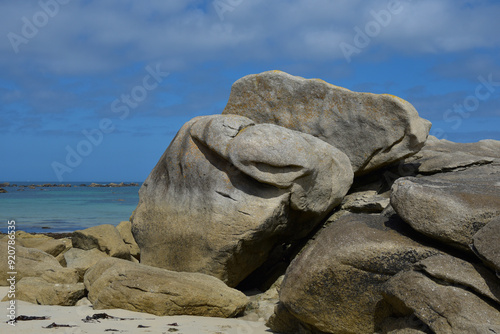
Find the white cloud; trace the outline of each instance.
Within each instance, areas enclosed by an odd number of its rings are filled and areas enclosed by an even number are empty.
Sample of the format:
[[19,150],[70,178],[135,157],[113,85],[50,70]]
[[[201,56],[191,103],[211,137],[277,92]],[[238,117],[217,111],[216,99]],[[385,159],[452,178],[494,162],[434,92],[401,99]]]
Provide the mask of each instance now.
[[[299,60],[334,60],[344,58],[339,46],[341,42],[352,43],[355,35],[354,26],[363,27],[373,18],[369,12],[386,9],[389,1],[329,1],[325,0],[309,1],[304,0],[284,1],[244,0],[231,11],[225,12],[224,21],[220,20],[210,1],[152,1],[144,2],[116,0],[110,1],[71,2],[61,7],[58,14],[50,20],[28,44],[21,44],[19,54],[15,55],[7,38],[3,39],[0,49],[3,58],[17,65],[34,59],[40,67],[60,73],[78,73],[99,72],[123,66],[131,62],[161,60],[182,68],[203,61],[225,58],[229,54],[244,60],[287,58]],[[500,47],[499,27],[500,5],[486,1],[421,0],[409,2],[402,0],[402,13],[393,16],[388,26],[381,28],[380,35],[374,37],[371,45],[380,45],[390,51],[417,53],[455,52],[480,47]],[[5,4],[0,15],[1,29],[4,34],[11,32],[20,33],[23,16],[30,18],[40,9],[38,3],[33,1],[29,5],[24,2]]]

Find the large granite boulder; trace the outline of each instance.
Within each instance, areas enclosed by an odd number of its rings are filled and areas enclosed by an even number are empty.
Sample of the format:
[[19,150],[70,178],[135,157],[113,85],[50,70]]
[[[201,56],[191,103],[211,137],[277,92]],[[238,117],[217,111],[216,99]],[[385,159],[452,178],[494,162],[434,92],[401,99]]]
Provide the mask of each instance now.
[[[347,214],[323,229],[317,238],[295,258],[287,270],[280,292],[280,304],[276,313],[267,323],[273,330],[293,333],[301,331],[310,332],[372,334],[386,317],[391,315],[391,308],[384,301],[381,293],[383,284],[394,275],[401,271],[410,269],[414,263],[426,258],[441,253],[435,249],[420,244],[403,234],[412,233],[397,216],[387,218],[377,215]],[[300,323],[289,320],[291,316],[298,319]],[[296,328],[289,327],[294,323]]]
[[174,272],[114,258],[108,258],[100,261],[87,272],[84,280],[85,286],[89,292],[88,297],[95,309],[118,308],[164,316],[179,315],[192,315],[218,317],[234,317],[243,312],[248,302],[248,298],[242,293],[229,287],[215,277],[197,273]]
[[310,135],[270,124],[255,125],[249,118],[233,115],[196,117],[183,126],[140,189],[140,201],[131,218],[133,235],[141,250],[141,263],[177,271],[199,272],[212,275],[224,281],[230,286],[235,286],[266,261],[272,251],[306,236],[340,202],[352,184],[353,174],[349,160],[345,154],[332,146]]
[[406,101],[395,96],[353,92],[347,89],[335,86],[318,79],[306,79],[278,71],[269,71],[264,73],[246,76],[240,79],[233,84],[228,102],[223,114],[233,114],[247,117],[258,123],[271,123],[313,135],[336,147],[348,155],[356,175],[365,173],[409,156],[419,151],[425,143],[431,125],[429,121],[420,118],[414,107]]
[[486,264],[496,271],[500,278],[500,215],[490,221],[487,225],[480,229],[473,237],[473,249],[475,252],[484,262]]
[[[418,231],[433,238],[459,248],[469,251],[473,240],[473,236],[493,218],[500,215],[500,184],[496,183],[500,176],[500,169],[494,169],[494,166],[481,166],[461,172],[450,173],[428,177],[416,178],[412,177],[398,179],[392,187],[391,204],[400,217]],[[486,173],[488,170],[491,174]]]

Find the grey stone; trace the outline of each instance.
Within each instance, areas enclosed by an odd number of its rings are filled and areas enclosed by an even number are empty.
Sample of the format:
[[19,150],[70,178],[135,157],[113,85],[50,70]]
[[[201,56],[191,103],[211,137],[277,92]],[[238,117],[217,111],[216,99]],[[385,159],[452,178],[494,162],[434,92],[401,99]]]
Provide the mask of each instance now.
[[274,314],[274,310],[279,301],[279,290],[284,277],[282,274],[277,280],[268,290],[262,293],[258,291],[255,293],[246,293],[249,298],[249,304],[246,309],[244,316],[242,319],[252,321],[266,321]]
[[418,268],[429,275],[439,280],[459,286],[466,287],[473,291],[477,294],[489,298],[493,301],[500,304],[500,283],[494,274],[484,267],[467,262],[449,255],[441,254],[420,261],[417,265]]
[[44,271],[39,277],[49,283],[60,284],[75,284],[81,281],[79,271],[74,268],[61,268],[57,269],[48,269]]
[[[32,234],[22,231],[18,231],[15,233],[16,237],[16,244],[22,246],[26,248],[35,248],[47,253],[55,257],[62,253],[67,249],[71,248],[71,240],[66,238],[60,239],[55,239],[45,235],[41,234]],[[9,240],[8,239],[7,235],[2,239],[5,241]]]
[[[85,288],[83,283],[67,284],[59,284],[49,283],[42,278],[34,277],[23,277],[16,285],[16,299],[29,302],[34,304],[47,305],[74,306],[78,300],[84,297],[85,293]],[[8,300],[6,296],[2,301]]]
[[[341,333],[372,334],[380,323],[392,313],[390,307],[382,301],[381,287],[387,280],[400,271],[410,269],[414,263],[441,252],[435,249],[421,245],[397,231],[405,231],[405,223],[395,218],[390,219],[375,215],[348,214],[342,217],[321,231],[314,241],[294,259],[287,270],[280,292],[280,301],[287,310],[304,324],[322,332],[333,333]],[[273,327],[272,323],[281,323],[276,316],[269,322],[271,329],[279,331],[280,328]]]
[[243,312],[248,302],[247,298],[243,293],[228,287],[221,281],[214,277],[197,273],[174,272],[114,258],[109,258],[100,261],[85,274],[85,286],[89,292],[88,298],[95,309],[118,308],[154,314],[159,316],[174,315],[192,315],[218,317],[234,317]]
[[405,169],[412,170],[416,173],[427,174],[442,173],[462,170],[490,164],[495,162],[500,163],[500,141],[492,140],[483,140],[473,143],[457,143],[442,139],[440,140],[433,136],[429,136],[423,148],[419,152],[405,160]]
[[372,191],[367,191],[357,192],[347,195],[344,199],[340,208],[343,210],[347,210],[351,212],[358,213],[380,213],[389,206],[390,202],[389,196],[388,198],[378,194],[377,191],[370,190]]
[[480,229],[473,237],[473,249],[480,258],[489,266],[493,269],[500,273],[500,215],[490,221],[487,225]]
[[323,140],[336,147],[348,155],[356,175],[365,173],[409,156],[417,152],[423,147],[431,125],[429,121],[420,118],[414,107],[406,101],[395,96],[353,92],[347,89],[335,86],[318,79],[306,79],[278,71],[269,71],[264,73],[246,76],[233,83],[228,103],[222,114],[233,114],[247,117],[258,123],[271,123],[310,134]]
[[[42,275],[47,271],[56,271],[64,269],[54,257],[38,249],[26,248],[19,245],[15,245],[15,253],[10,252],[11,256],[14,255],[16,256],[9,258],[8,242],[4,240],[0,242],[0,285],[5,286],[9,283],[5,280],[11,276],[7,273],[13,271],[17,272],[16,279],[18,281],[25,277],[38,277]],[[14,261],[13,267],[11,268],[8,262],[10,260]]]
[[422,273],[413,271],[407,271],[399,274],[390,279],[384,287],[384,298],[401,314],[413,313],[435,333],[452,334],[475,334],[496,333],[500,332],[500,314],[499,310],[474,294],[460,287],[447,284],[439,284]]
[[392,187],[391,204],[400,217],[418,231],[428,236],[464,250],[470,251],[468,246],[472,244],[473,236],[494,217],[500,214],[500,187],[489,181],[481,180],[481,173],[475,173],[475,177],[471,179],[463,175],[452,178],[444,176],[417,178],[402,178],[397,180]]
[[65,260],[68,268],[73,269],[77,271],[79,276],[79,280],[82,281],[85,273],[88,269],[94,265],[99,261],[104,258],[108,258],[109,256],[95,248],[90,250],[85,250],[74,248],[64,253]]
[[131,232],[132,226],[130,221],[123,221],[118,224],[116,228],[120,234],[123,240],[129,249],[130,253],[130,255],[136,259],[140,259],[140,249]]
[[127,259],[130,259],[130,253],[129,249],[125,244],[118,230],[113,225],[107,224],[95,226],[82,230],[75,231],[72,236],[73,247],[85,250],[88,250],[96,248],[112,257]]
[[340,202],[352,183],[353,174],[347,155],[313,136],[270,124],[254,125],[248,118],[231,115],[223,116],[219,115],[194,118],[183,126],[141,188],[139,204],[131,218],[133,235],[141,249],[141,263],[177,271],[199,272],[212,275],[224,281],[230,286],[235,286],[267,260],[271,251],[285,243],[292,243],[304,237]]

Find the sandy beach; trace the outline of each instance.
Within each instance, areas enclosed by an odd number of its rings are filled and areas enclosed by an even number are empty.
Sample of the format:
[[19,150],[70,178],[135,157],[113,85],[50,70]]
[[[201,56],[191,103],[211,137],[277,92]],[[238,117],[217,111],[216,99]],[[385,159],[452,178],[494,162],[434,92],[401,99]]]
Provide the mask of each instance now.
[[[272,333],[263,322],[246,321],[239,319],[230,319],[187,316],[160,316],[117,309],[105,310],[95,310],[90,306],[75,306],[71,307],[57,306],[37,305],[21,301],[16,301],[16,316],[46,316],[50,318],[46,320],[18,321],[15,326],[7,324],[8,302],[0,302],[0,308],[3,314],[0,329],[1,333],[31,334],[36,333],[106,333],[176,333],[191,334],[204,333],[237,334],[249,334]],[[105,313],[113,317],[124,319],[104,319],[87,322],[81,320],[99,313]],[[69,325],[74,327],[45,328],[53,323],[60,325]],[[8,288],[1,286],[0,291],[2,298],[6,295]]]

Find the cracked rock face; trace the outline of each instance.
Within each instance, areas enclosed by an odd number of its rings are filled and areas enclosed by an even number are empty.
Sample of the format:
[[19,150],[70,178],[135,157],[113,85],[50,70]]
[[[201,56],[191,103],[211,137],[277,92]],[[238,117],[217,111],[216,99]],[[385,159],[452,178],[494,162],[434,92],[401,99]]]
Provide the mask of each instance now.
[[438,250],[422,245],[398,232],[405,230],[405,224],[398,219],[364,214],[349,214],[342,217],[321,231],[317,238],[294,259],[287,270],[280,292],[280,302],[287,312],[278,312],[267,322],[271,329],[278,331],[283,330],[283,322],[292,323],[288,319],[292,316],[301,322],[297,328],[288,328],[287,332],[299,332],[300,327],[312,327],[309,332],[372,334],[383,319],[391,314],[390,306],[384,303],[381,290],[384,283],[401,270],[407,270],[420,260],[440,253]]
[[459,284],[455,285],[447,280],[438,280],[421,272],[413,271],[409,271],[400,273],[389,280],[384,287],[384,298],[389,302],[402,314],[412,313],[428,326],[433,333],[468,334],[500,333],[500,313],[497,305],[492,304],[488,299],[481,298],[479,295]]
[[416,153],[422,148],[427,138],[431,123],[420,117],[414,107],[406,101],[395,96],[353,92],[347,89],[335,86],[318,79],[306,79],[278,71],[270,71],[241,78],[233,84],[228,103],[223,113],[245,116],[258,123],[270,123],[313,135],[338,148],[350,158],[354,172],[358,175],[371,171]]
[[[482,166],[474,169],[461,172],[455,172],[450,175],[440,175],[418,178],[410,177],[398,179],[392,187],[391,204],[400,217],[416,230],[430,237],[466,251],[471,251],[470,246],[473,242],[473,236],[491,220],[500,214],[500,188],[493,183],[498,179],[500,169],[489,166]],[[489,170],[493,170],[492,174],[480,173]]]
[[338,149],[310,135],[271,124],[256,124],[248,118],[232,115],[219,115],[194,118],[183,126],[140,189],[140,203],[131,218],[133,234],[141,250],[141,263],[177,271],[198,272],[212,275],[224,281],[230,286],[235,286],[267,260],[271,252],[285,243],[291,243],[305,236],[340,202],[352,184],[353,174],[348,157]]
[[478,256],[483,260],[483,262],[497,272],[498,277],[500,278],[500,216],[493,219],[484,227],[475,234],[473,238],[473,249]]

